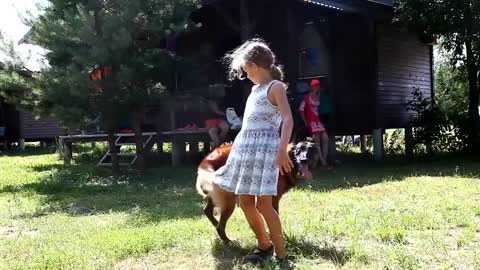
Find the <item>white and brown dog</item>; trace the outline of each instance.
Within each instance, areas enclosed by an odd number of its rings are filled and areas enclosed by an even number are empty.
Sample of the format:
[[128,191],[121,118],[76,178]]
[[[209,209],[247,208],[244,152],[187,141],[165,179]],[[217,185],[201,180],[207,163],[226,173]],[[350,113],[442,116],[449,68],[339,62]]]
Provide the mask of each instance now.
[[[217,170],[225,164],[231,150],[232,145],[226,145],[217,148],[204,158],[198,167],[198,175],[196,185],[198,193],[203,196],[206,202],[204,209],[204,213],[216,229],[220,237],[225,243],[229,243],[230,239],[226,236],[225,231],[226,224],[234,210],[236,205],[237,197],[234,193],[223,190],[213,183],[215,172]],[[272,201],[274,209],[279,212],[279,202],[283,195],[296,185],[300,179],[312,180],[312,175],[311,171],[316,165],[320,157],[320,153],[314,143],[302,141],[295,145],[290,144],[288,148],[289,155],[294,165],[293,169],[290,173],[283,175],[279,175],[277,186],[277,196],[274,196]],[[220,219],[219,221],[214,217],[214,208],[220,213]]]

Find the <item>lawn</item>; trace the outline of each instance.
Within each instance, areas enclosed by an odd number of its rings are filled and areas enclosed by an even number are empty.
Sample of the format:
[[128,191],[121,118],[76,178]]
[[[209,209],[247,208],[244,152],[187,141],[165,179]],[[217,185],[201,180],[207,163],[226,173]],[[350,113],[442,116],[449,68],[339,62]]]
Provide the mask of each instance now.
[[[0,154],[0,269],[253,269],[252,265],[241,265],[239,261],[255,244],[254,237],[245,220],[240,209],[236,210],[227,227],[227,234],[237,242],[231,246],[225,246],[219,241],[214,229],[202,214],[202,200],[195,192],[195,167],[191,166],[173,170],[169,167],[153,168],[143,178],[131,173],[119,178],[110,178],[108,170],[95,168],[87,156],[99,154],[86,148],[73,166],[64,167],[57,155],[40,148],[29,148],[26,153],[10,152]],[[480,269],[480,159],[453,157],[442,157],[431,160],[406,161],[399,159],[376,162],[358,155],[342,158],[342,162],[333,173],[317,171],[314,181],[302,184],[283,198],[280,208],[289,253],[296,257],[292,264],[295,269]],[[266,267],[273,269],[279,266],[271,264]]]

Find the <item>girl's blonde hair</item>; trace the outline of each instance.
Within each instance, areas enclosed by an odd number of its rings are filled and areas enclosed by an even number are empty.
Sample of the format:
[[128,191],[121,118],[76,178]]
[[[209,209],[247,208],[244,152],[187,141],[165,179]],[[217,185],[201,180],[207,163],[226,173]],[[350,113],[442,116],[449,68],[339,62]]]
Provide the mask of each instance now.
[[276,80],[283,80],[284,74],[281,66],[276,64],[276,56],[264,41],[258,37],[245,42],[240,46],[225,55],[224,60],[228,67],[228,76],[229,80],[233,80],[237,78],[241,80],[246,79],[243,75],[242,66],[248,63],[253,63],[263,68],[270,70],[272,78]]

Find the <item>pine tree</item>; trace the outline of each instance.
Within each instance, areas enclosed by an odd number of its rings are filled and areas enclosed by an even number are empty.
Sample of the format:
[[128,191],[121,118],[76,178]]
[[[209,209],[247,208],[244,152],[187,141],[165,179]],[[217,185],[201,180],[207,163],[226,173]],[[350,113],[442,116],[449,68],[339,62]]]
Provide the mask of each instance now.
[[[0,62],[0,125],[7,123],[5,105],[6,103],[13,104],[18,108],[26,110],[32,110],[35,106],[37,98],[37,92],[33,87],[34,77],[34,73],[25,68],[25,59],[22,59],[15,50],[12,41],[5,39],[0,32],[0,53],[3,57],[2,62]],[[4,147],[7,145],[4,142]]]
[[[165,96],[165,74],[171,73],[170,68],[173,55],[162,46],[166,38],[188,30],[195,25],[188,20],[191,11],[197,7],[196,0],[139,0],[135,1],[125,0],[51,0],[45,13],[32,23],[33,31],[31,42],[48,50],[47,57],[50,67],[42,72],[40,83],[42,91],[39,104],[46,110],[50,110],[57,118],[70,122],[79,116],[78,123],[83,117],[92,118],[87,112],[101,112],[108,132],[114,173],[118,172],[118,160],[116,156],[116,148],[113,141],[119,109],[127,107],[131,112],[132,124],[135,134],[139,168],[142,172],[145,168],[140,122],[144,109],[149,104],[156,103]],[[90,74],[100,69],[101,79],[90,81]]]

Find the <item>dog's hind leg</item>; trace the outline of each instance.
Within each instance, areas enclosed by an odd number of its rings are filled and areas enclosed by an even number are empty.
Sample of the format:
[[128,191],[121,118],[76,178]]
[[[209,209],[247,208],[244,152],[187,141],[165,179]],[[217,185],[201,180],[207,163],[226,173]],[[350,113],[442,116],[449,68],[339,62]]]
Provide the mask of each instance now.
[[232,199],[227,201],[231,202],[223,208],[221,214],[219,223],[217,227],[217,232],[222,240],[225,244],[229,244],[231,241],[226,235],[225,230],[227,221],[231,216],[234,211],[236,205],[235,204],[235,198]]
[[207,198],[206,200],[206,204],[203,210],[204,213],[213,225],[213,226],[217,227],[219,224],[217,220],[214,216],[214,206],[213,202],[211,198]]

